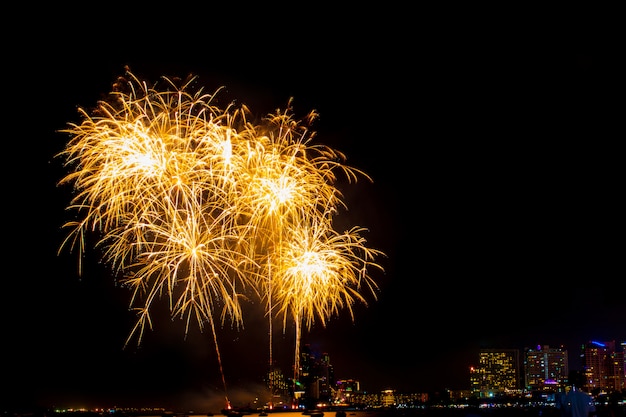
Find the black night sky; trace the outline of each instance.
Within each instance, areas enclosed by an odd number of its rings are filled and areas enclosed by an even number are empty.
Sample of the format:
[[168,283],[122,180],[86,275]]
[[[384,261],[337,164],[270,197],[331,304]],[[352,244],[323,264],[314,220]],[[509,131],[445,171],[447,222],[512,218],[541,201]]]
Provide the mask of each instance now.
[[[65,235],[69,190],[56,184],[66,172],[56,155],[69,138],[58,131],[81,119],[77,107],[92,108],[128,65],[133,73],[154,83],[160,76],[183,77],[193,73],[209,92],[223,86],[224,99],[247,105],[259,117],[284,107],[292,96],[295,115],[303,117],[314,108],[321,116],[314,126],[316,141],[346,153],[348,165],[361,169],[374,178],[341,189],[348,209],[337,222],[366,227],[368,246],[384,251],[384,273],[373,273],[381,289],[367,306],[356,304],[354,322],[347,313],[305,332],[302,342],[330,355],[337,379],[357,378],[365,391],[388,389],[411,392],[469,388],[469,366],[476,363],[479,348],[521,348],[539,345],[566,345],[574,368],[580,344],[593,340],[624,340],[626,336],[623,255],[624,218],[623,187],[623,63],[619,65],[608,26],[597,32],[590,16],[582,19],[488,19],[479,10],[407,10],[392,5],[359,11],[313,9],[302,15],[283,10],[196,10],[188,5],[185,10],[106,10],[95,14],[49,6],[34,19],[24,17],[18,33],[2,34],[8,41],[4,63],[5,147],[4,164],[5,269],[2,310],[4,332],[2,409],[44,406],[183,405],[215,409],[208,401],[225,397],[212,335],[193,328],[185,339],[183,323],[169,318],[166,304],[155,309],[154,331],[148,332],[141,346],[122,347],[134,323],[127,289],[121,288],[94,248],[86,251],[83,277],[77,274],[77,254],[57,252]],[[218,335],[225,379],[234,401],[247,401],[260,385],[268,354],[265,321],[252,304],[242,330],[225,325]],[[293,358],[293,329],[275,332],[275,354],[288,374]]]

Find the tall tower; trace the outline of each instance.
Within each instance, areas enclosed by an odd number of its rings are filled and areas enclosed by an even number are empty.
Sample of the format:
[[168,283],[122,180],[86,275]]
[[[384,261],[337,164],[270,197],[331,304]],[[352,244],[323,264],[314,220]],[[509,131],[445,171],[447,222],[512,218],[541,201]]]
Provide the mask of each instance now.
[[473,392],[481,398],[491,398],[507,394],[520,389],[519,374],[520,365],[518,349],[481,349],[479,356],[479,365],[471,372],[471,385]]
[[334,389],[334,372],[333,367],[330,363],[330,358],[328,353],[320,353],[313,350],[309,344],[306,344],[301,347],[300,374],[300,381],[298,381],[303,391],[299,403],[309,407],[314,405],[319,402],[327,403],[331,402]]
[[555,392],[566,384],[569,371],[568,358],[568,351],[562,347],[556,348],[550,348],[550,346],[545,345],[534,348],[526,348],[524,354],[524,385],[527,390],[536,391]]
[[584,367],[583,371],[586,382],[586,387],[591,390],[597,389],[612,392],[624,390],[626,386],[624,371],[624,351],[613,341],[603,342],[591,341],[583,346],[583,351]]

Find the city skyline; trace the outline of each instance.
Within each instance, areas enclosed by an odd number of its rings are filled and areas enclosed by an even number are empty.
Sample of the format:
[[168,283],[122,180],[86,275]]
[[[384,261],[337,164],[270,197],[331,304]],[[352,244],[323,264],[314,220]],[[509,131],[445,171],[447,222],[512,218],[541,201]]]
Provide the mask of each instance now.
[[[525,372],[524,365],[524,355],[529,351],[559,350],[566,353],[567,359],[567,371],[581,372],[585,370],[583,359],[583,346],[579,346],[574,350],[562,344],[554,346],[552,345],[538,344],[534,346],[515,347],[513,346],[508,347],[504,346],[496,348],[484,347],[480,348],[474,362],[470,364],[469,368],[476,368],[480,361],[480,356],[483,351],[506,351],[513,350],[519,353],[519,364],[520,380]],[[623,346],[626,346],[626,338],[598,341],[600,340],[589,340],[584,346],[614,344],[618,352],[623,352]],[[453,387],[446,385],[433,388],[424,393],[446,390],[462,391],[471,389],[471,379],[472,375],[468,372],[468,379],[465,387]],[[335,375],[335,380],[351,380],[359,382],[362,391],[372,393],[367,387],[362,385],[358,375]],[[316,350],[309,352],[314,356],[320,358],[328,355],[329,359],[329,364],[335,367],[332,352],[321,350]],[[397,391],[393,386],[389,386],[379,391],[393,390]],[[418,391],[405,391],[404,394],[413,393],[422,393]],[[289,376],[289,373],[282,372],[283,375]],[[563,376],[567,379],[567,372]]]
[[[154,330],[146,332],[140,346],[124,346],[137,318],[129,306],[131,296],[88,240],[84,257],[58,250],[67,234],[62,225],[73,217],[66,209],[72,190],[57,184],[68,172],[55,155],[67,145],[66,124],[80,121],[79,108],[92,109],[128,67],[140,77],[154,82],[163,76],[184,78],[193,73],[209,93],[221,87],[220,104],[246,105],[259,118],[291,103],[298,118],[317,110],[315,144],[328,145],[346,154],[348,164],[367,173],[373,180],[340,185],[348,209],[337,214],[336,227],[364,226],[368,246],[386,253],[373,277],[379,289],[353,308],[353,317],[345,309],[302,334],[302,341],[331,353],[337,376],[357,377],[368,390],[428,391],[437,387],[460,388],[469,377],[465,374],[480,349],[544,345],[573,347],[592,340],[614,340],[626,327],[625,285],[618,241],[624,233],[623,216],[620,133],[621,70],[602,35],[576,26],[562,36],[529,37],[524,25],[511,32],[485,21],[482,27],[467,20],[463,12],[453,16],[433,9],[431,24],[417,27],[409,11],[389,8],[368,12],[368,18],[399,22],[383,33],[366,19],[349,28],[343,22],[352,15],[315,9],[308,17],[291,21],[268,17],[265,24],[232,24],[233,11],[209,28],[184,24],[185,42],[165,29],[148,36],[144,24],[128,28],[108,13],[69,20],[72,11],[59,6],[45,22],[23,24],[41,34],[33,44],[8,51],[14,77],[5,79],[11,108],[5,164],[8,251],[4,257],[16,268],[6,276],[4,304],[7,390],[0,407],[24,407],[55,403],[189,403],[225,397],[212,335],[192,325],[185,338],[185,323],[170,317],[166,299],[154,305]],[[243,327],[217,326],[228,394],[256,391],[268,366],[268,331],[262,305],[245,301]],[[293,363],[294,329],[274,328],[274,357],[286,371]],[[244,33],[249,43],[230,45],[233,30]],[[150,12],[125,13],[144,23]]]

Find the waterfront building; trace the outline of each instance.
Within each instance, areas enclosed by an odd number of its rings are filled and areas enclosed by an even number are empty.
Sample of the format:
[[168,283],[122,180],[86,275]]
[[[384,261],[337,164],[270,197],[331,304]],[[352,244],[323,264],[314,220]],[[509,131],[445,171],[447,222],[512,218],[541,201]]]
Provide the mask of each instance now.
[[391,389],[386,389],[388,390],[383,390],[381,394],[381,402],[383,407],[387,408],[391,408],[396,406],[395,391]]
[[470,382],[472,393],[479,398],[489,398],[511,394],[520,390],[519,373],[520,365],[518,349],[481,349],[479,355],[479,361],[478,366],[470,368]]
[[310,344],[306,344],[301,348],[300,355],[300,379],[298,382],[303,389],[302,400],[305,406],[311,406],[319,403],[330,404],[332,399],[333,391],[335,387],[331,385],[331,380],[334,384],[334,369],[330,362],[330,358],[328,353],[322,353],[312,350]]
[[285,404],[290,404],[291,392],[291,387],[286,377],[280,368],[274,365],[270,370],[266,376],[265,381],[269,391],[270,397],[268,406],[272,408],[281,406]]
[[353,395],[360,392],[360,384],[358,380],[349,379],[347,380],[340,380],[336,381],[334,401],[337,404],[348,405],[353,403]]
[[542,346],[540,345],[535,348],[525,348],[524,355],[524,387],[527,391],[552,393],[557,391],[566,385],[569,371],[568,351],[564,347],[552,348],[547,345]]
[[586,387],[590,390],[613,392],[618,392],[626,389],[626,380],[624,358],[624,348],[623,344],[618,346],[614,340],[606,342],[591,341],[582,346],[583,355],[583,371],[586,382]]

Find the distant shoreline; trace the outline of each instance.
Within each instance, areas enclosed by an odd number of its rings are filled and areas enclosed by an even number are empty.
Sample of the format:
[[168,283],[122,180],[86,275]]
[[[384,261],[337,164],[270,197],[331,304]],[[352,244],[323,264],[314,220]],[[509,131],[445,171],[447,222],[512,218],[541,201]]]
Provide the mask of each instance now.
[[[59,411],[48,409],[41,409],[30,411],[19,411],[0,410],[0,417],[233,417],[244,416],[255,417],[278,414],[282,417],[345,417],[362,417],[521,417],[561,417],[561,412],[552,405],[546,406],[519,406],[511,405],[498,407],[478,407],[474,406],[458,407],[447,407],[401,408],[356,410],[352,409],[338,410],[324,410],[298,411],[278,409],[274,410],[247,410],[233,413],[213,412],[209,410],[205,412],[197,412],[193,411],[181,412],[164,409],[152,408],[110,409],[106,411],[88,410],[77,410]],[[612,416],[626,416],[626,404],[620,404],[617,409],[610,410],[608,405],[597,405],[597,417]]]

